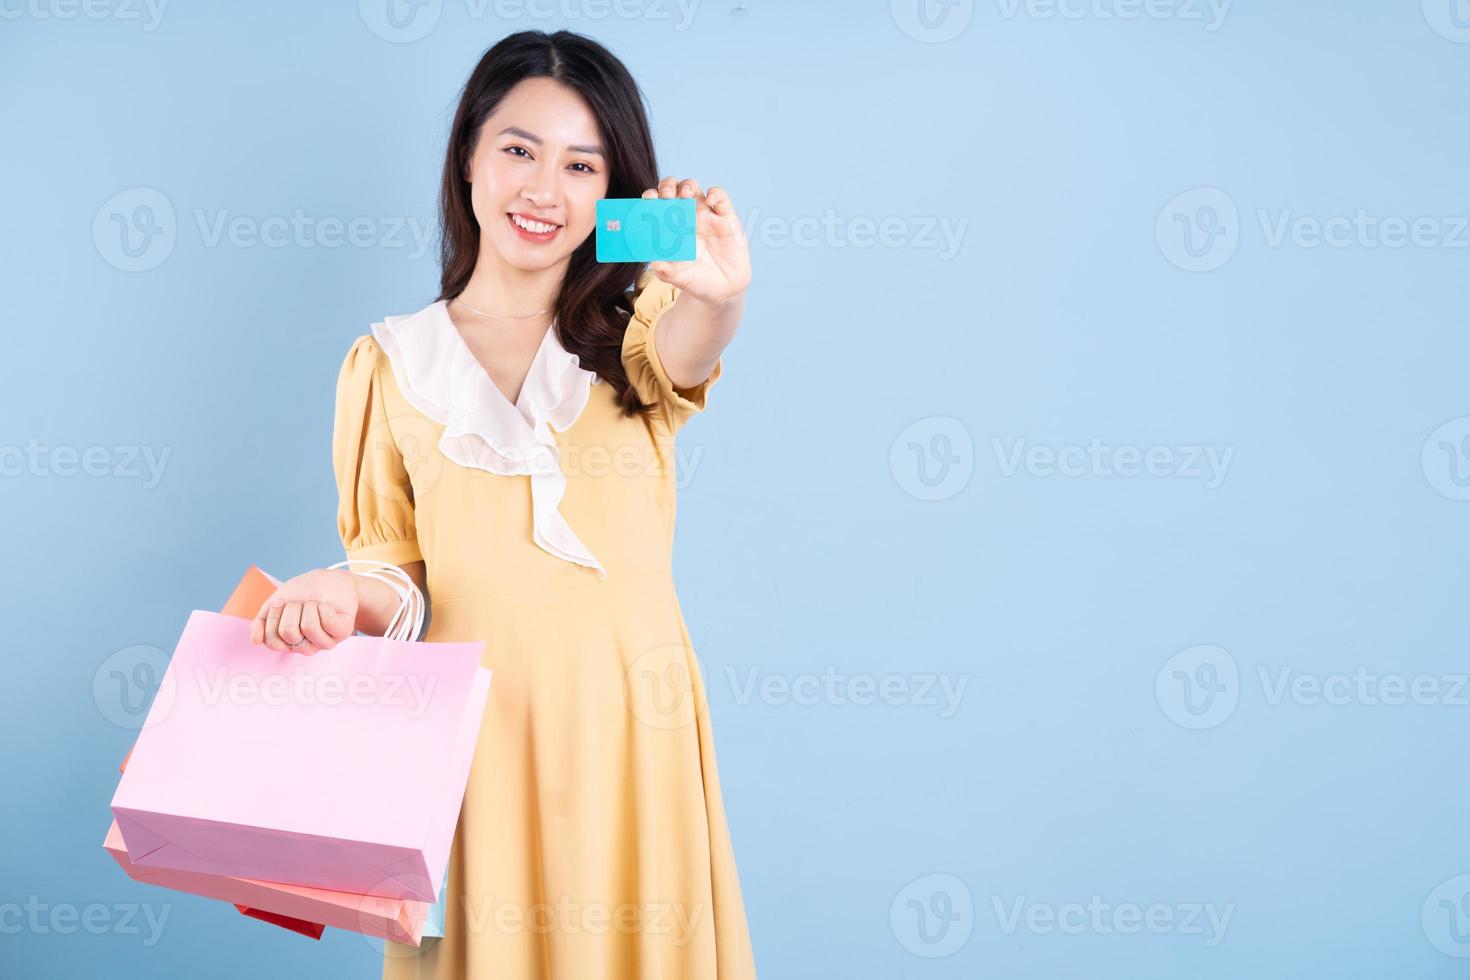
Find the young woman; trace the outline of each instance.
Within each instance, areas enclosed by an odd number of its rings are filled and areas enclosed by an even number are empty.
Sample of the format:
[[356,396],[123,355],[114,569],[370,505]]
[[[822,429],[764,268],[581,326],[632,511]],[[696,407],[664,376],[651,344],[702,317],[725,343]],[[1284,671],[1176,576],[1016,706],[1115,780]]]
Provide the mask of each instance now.
[[[660,178],[640,91],[624,65],[593,40],[561,31],[515,33],[486,52],[464,88],[448,143],[441,190],[441,289],[437,300],[410,316],[388,316],[351,345],[338,379],[333,459],[340,490],[339,529],[348,558],[404,572],[429,599],[429,641],[483,640],[493,682],[449,865],[444,937],[417,947],[387,945],[385,978],[645,978],[742,980],[755,975],[743,903],[721,796],[703,683],[670,575],[675,515],[674,438],[681,426],[703,407],[741,317],[750,271],[746,239],[727,192],[687,179]],[[371,572],[317,569],[285,582],[255,620],[254,642],[310,655],[355,633],[385,634],[400,605],[399,593]],[[597,263],[593,233],[598,198],[689,197],[697,203],[697,259],[637,266]]]

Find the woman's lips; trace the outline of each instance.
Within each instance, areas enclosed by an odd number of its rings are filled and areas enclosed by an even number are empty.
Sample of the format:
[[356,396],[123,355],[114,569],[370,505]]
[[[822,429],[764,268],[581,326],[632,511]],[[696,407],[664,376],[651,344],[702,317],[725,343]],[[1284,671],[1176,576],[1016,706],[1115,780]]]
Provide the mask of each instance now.
[[518,225],[515,220],[515,216],[511,213],[507,213],[507,220],[514,232],[524,240],[535,243],[546,243],[552,241],[562,228],[560,226],[554,227],[551,231],[543,233],[533,232]]

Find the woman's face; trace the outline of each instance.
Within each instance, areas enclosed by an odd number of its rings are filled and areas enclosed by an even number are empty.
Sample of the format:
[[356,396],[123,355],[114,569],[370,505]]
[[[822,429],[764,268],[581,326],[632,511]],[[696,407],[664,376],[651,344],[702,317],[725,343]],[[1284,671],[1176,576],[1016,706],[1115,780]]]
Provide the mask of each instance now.
[[[595,230],[595,202],[606,195],[608,180],[597,119],[578,92],[557,81],[540,77],[525,79],[510,90],[483,124],[465,179],[470,182],[473,212],[480,226],[482,252],[491,248],[516,269],[538,270],[569,261],[572,252]],[[517,219],[540,222],[533,231],[517,227]]]

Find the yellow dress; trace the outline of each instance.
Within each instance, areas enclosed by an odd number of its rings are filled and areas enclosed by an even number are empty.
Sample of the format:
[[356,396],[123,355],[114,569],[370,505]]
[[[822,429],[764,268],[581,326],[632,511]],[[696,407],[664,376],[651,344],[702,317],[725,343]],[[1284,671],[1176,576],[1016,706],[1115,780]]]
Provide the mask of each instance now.
[[756,976],[744,907],[722,800],[704,684],[670,574],[675,514],[674,438],[691,415],[702,410],[723,365],[695,388],[675,388],[656,355],[653,331],[679,291],[644,272],[622,348],[622,360],[639,396],[656,407],[650,420],[621,416],[610,383],[594,383],[573,426],[554,435],[566,481],[559,514],[606,572],[558,557],[533,541],[531,478],[452,463],[438,448],[445,428],[405,399],[384,346],[372,333],[356,339],[341,367],[332,450],[340,494],[339,529],[347,557],[426,563],[430,620],[427,641],[483,640],[493,680],[448,868],[444,936],[416,947],[387,943],[383,975],[386,979],[743,980]]

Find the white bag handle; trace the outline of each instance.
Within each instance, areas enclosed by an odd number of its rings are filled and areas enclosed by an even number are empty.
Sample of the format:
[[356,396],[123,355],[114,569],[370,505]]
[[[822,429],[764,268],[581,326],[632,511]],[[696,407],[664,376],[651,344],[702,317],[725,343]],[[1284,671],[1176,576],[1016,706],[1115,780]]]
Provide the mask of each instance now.
[[[390,563],[368,559],[348,559],[328,566],[329,569],[345,568],[355,574],[375,579],[388,584],[400,598],[400,604],[385,633],[385,638],[401,641],[416,641],[422,631],[425,615],[425,597],[410,577],[399,567]],[[349,567],[354,564],[372,566],[368,571],[354,571]]]

